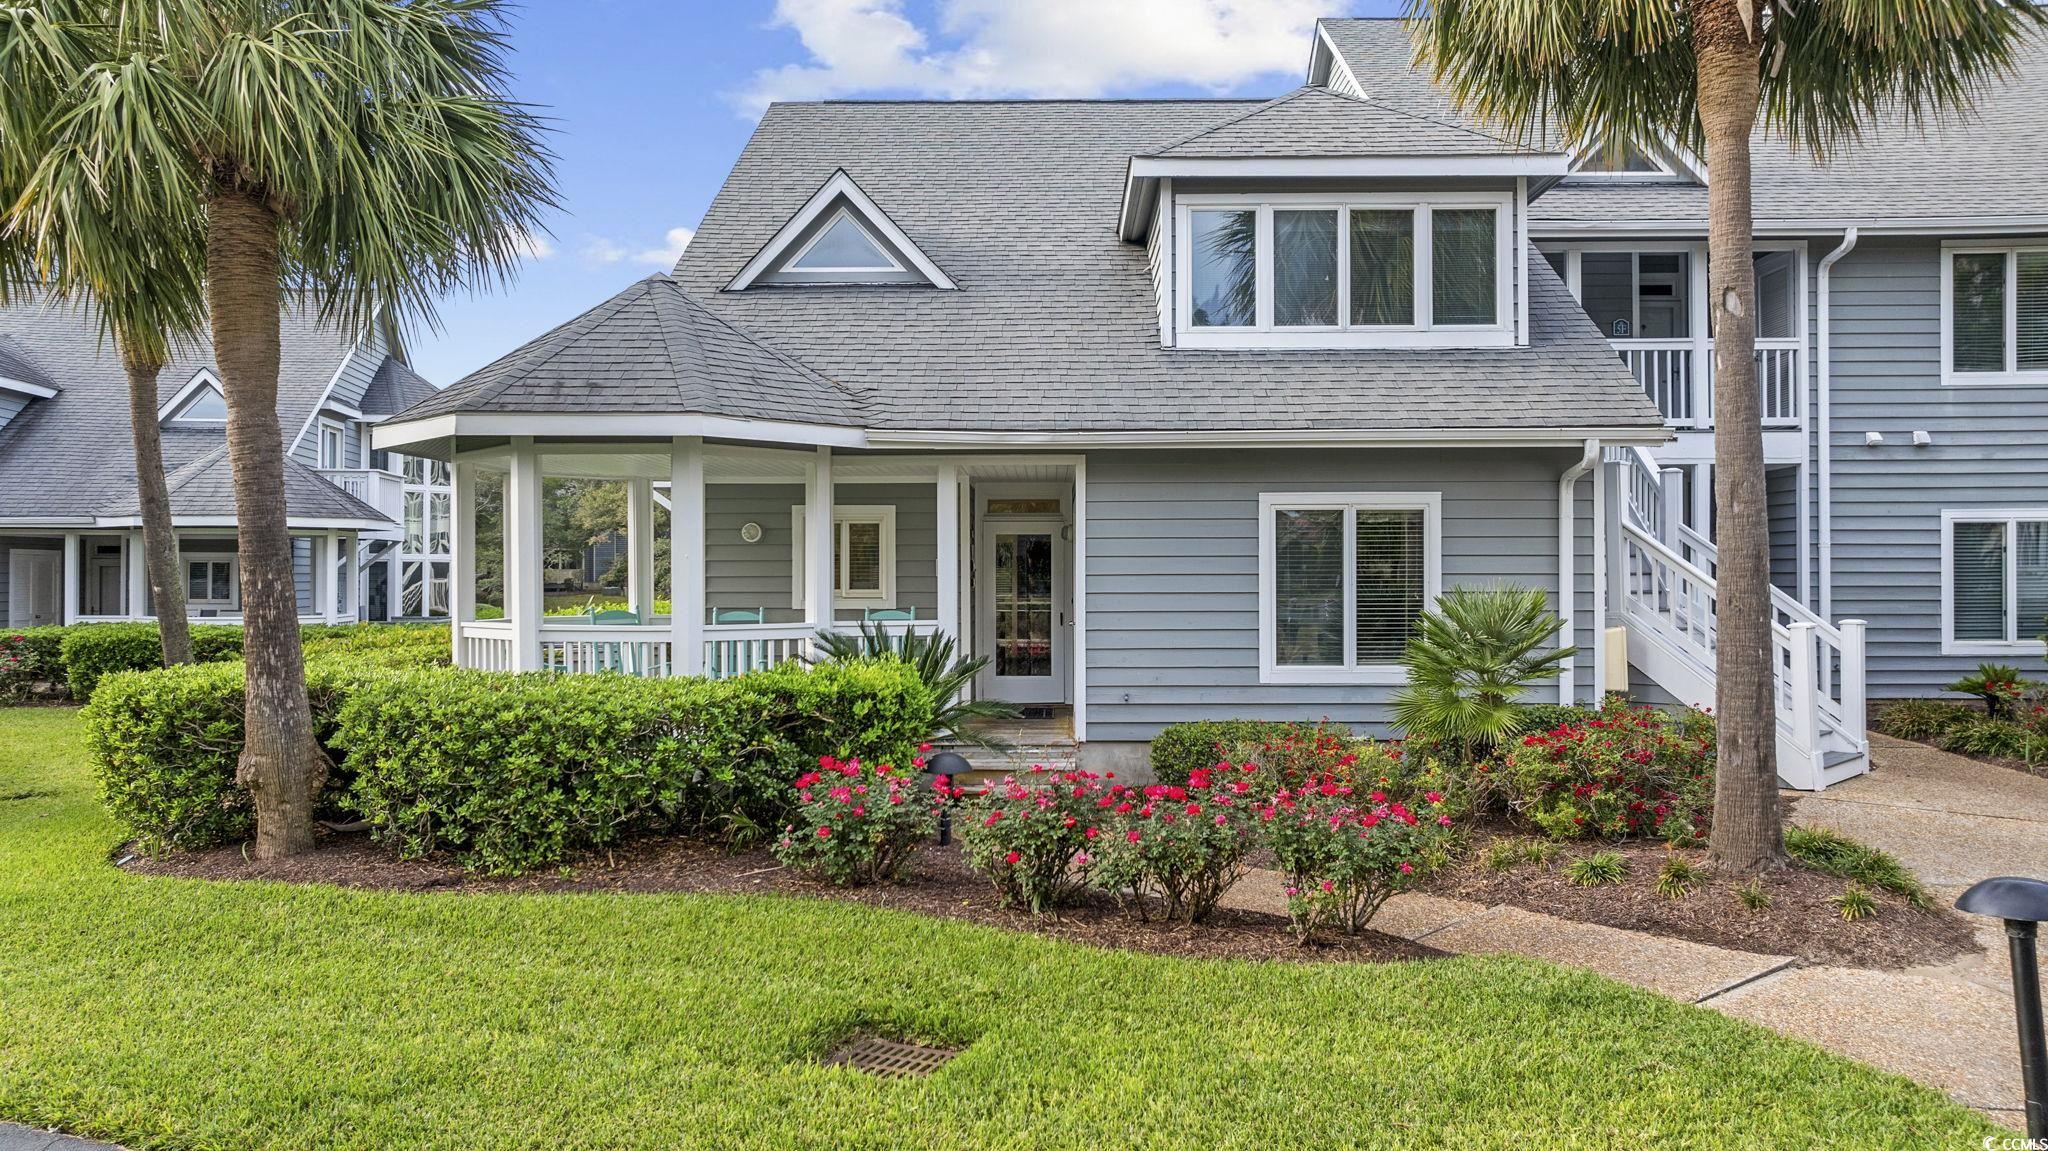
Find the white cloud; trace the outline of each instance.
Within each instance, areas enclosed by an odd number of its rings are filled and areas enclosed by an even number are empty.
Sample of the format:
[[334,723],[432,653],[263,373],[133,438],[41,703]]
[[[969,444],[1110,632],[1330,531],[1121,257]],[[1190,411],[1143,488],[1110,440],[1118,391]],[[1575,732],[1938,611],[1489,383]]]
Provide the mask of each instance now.
[[523,231],[515,241],[515,249],[522,259],[543,260],[553,257],[558,250],[545,234],[532,231]]
[[578,252],[586,263],[606,265],[628,262],[670,268],[679,260],[694,234],[694,230],[686,227],[674,227],[665,232],[662,246],[635,250],[619,242],[603,236],[591,235],[585,236]]
[[811,60],[757,72],[748,88],[733,97],[743,110],[757,114],[770,101],[881,93],[937,97],[1094,97],[1166,82],[1222,92],[1258,77],[1306,71],[1310,30],[1318,16],[1332,14],[1329,0],[1039,0],[939,0],[933,28],[922,28],[905,12],[902,0],[778,0],[774,23],[795,30]]

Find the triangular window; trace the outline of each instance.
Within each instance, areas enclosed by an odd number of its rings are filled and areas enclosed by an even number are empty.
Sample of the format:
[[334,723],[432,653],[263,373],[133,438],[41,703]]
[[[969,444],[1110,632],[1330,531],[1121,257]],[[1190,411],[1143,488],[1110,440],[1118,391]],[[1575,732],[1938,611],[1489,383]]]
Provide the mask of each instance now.
[[202,370],[163,408],[161,418],[173,423],[217,424],[226,422],[228,416],[227,404],[217,379],[210,371]]
[[1633,142],[1625,142],[1618,146],[1592,145],[1574,150],[1569,180],[1589,182],[1670,181],[1676,179],[1699,179],[1694,166],[1685,160],[1683,150],[1669,151],[1662,147],[1645,147]]
[[787,270],[818,272],[874,271],[901,271],[902,267],[857,221],[847,209],[841,208],[800,252],[784,266]]
[[837,171],[793,214],[726,287],[735,292],[757,285],[912,285],[952,289],[957,286],[917,245],[844,171]]

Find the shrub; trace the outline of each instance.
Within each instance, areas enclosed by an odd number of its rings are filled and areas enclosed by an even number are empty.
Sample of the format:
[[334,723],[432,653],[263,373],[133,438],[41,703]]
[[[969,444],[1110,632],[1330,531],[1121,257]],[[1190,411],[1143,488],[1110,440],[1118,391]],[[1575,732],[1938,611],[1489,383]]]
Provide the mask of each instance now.
[[1880,733],[1897,738],[1925,742],[1935,741],[1950,728],[1981,717],[1981,713],[1968,705],[1952,701],[1924,699],[1906,699],[1888,703],[1876,715],[1872,726]]
[[1900,896],[1913,906],[1924,908],[1931,905],[1923,885],[1898,859],[1887,852],[1861,843],[1830,829],[1817,827],[1786,826],[1783,839],[1789,855],[1808,866]]
[[448,625],[423,623],[361,623],[336,625],[307,625],[301,633],[304,655],[309,660],[331,657],[347,660],[357,666],[384,667],[397,669],[448,666],[451,662],[451,639]]
[[1113,787],[1109,824],[1093,876],[1096,886],[1118,893],[1131,892],[1141,918],[1145,913],[1145,896],[1157,896],[1164,904],[1167,917],[1197,924],[1207,919],[1224,893],[1240,878],[1255,837],[1251,820],[1255,767],[1221,765],[1192,772],[1186,785],[1157,783],[1140,789]]
[[1302,721],[1226,720],[1218,721],[1196,721],[1167,725],[1150,743],[1150,761],[1157,783],[1186,786],[1193,772],[1230,761],[1238,748],[1313,739],[1317,733],[1348,735],[1348,730],[1336,724]]
[[1947,685],[1944,690],[1978,696],[1984,703],[1987,715],[1993,718],[2004,718],[2012,705],[2038,684],[2021,676],[2016,667],[1983,662],[1973,673]]
[[64,683],[61,649],[65,627],[48,626],[0,631],[0,703],[16,702],[26,697],[32,685],[45,682]]
[[[101,678],[118,671],[161,669],[163,665],[160,633],[154,621],[85,624],[65,629],[60,652],[71,697],[83,703],[91,699]],[[204,663],[236,659],[241,653],[242,632],[239,627],[224,625],[194,625],[189,628],[194,661]]]
[[[235,779],[243,739],[243,668],[239,662],[217,662],[138,672],[121,672],[106,677],[83,714],[87,744],[108,810],[146,852],[207,847],[246,838],[253,831],[253,812],[247,791]],[[317,738],[331,746],[342,701],[371,674],[326,661],[308,664],[307,679]],[[330,787],[345,784],[345,773],[330,774]]]
[[1320,924],[1333,921],[1348,935],[1364,928],[1387,898],[1447,863],[1450,816],[1436,809],[1442,798],[1437,792],[1425,793],[1410,806],[1380,790],[1361,793],[1345,781],[1327,776],[1291,790],[1284,788],[1258,810],[1266,841],[1287,881],[1288,913],[1297,940],[1306,943]]
[[1461,763],[1487,755],[1524,727],[1524,713],[1519,701],[1529,686],[1557,678],[1574,648],[1547,648],[1559,625],[1542,589],[1506,585],[1488,588],[1454,588],[1439,596],[1433,609],[1419,615],[1403,654],[1408,680],[1393,696],[1394,724],[1407,734],[1450,751]]
[[826,630],[816,638],[824,659],[831,662],[896,661],[913,669],[934,698],[935,712],[927,738],[947,737],[956,741],[1000,749],[1002,744],[981,734],[974,725],[981,720],[1016,718],[1020,713],[1017,708],[1000,700],[971,698],[968,690],[991,661],[989,656],[956,656],[956,642],[950,635],[910,633],[892,635],[885,624],[862,622],[854,635]]
[[1961,754],[2021,760],[2031,764],[2039,760],[2048,749],[2048,735],[2013,720],[1973,714],[1962,722],[1949,726],[1935,740],[1942,749]]
[[1005,905],[1026,907],[1036,915],[1070,901],[1088,886],[1106,809],[1120,801],[1096,773],[1077,771],[1053,773],[1041,765],[1021,778],[1011,776],[969,795],[958,822],[963,854],[968,863],[991,880]]
[[1389,762],[1390,752],[1369,740],[1354,740],[1347,729],[1324,722],[1307,729],[1299,724],[1257,740],[1245,740],[1221,745],[1219,758],[1200,766],[1213,768],[1219,763],[1255,765],[1264,788],[1296,788],[1311,780],[1333,777],[1348,781],[1361,772],[1375,773]]
[[1691,842],[1705,836],[1709,826],[1713,788],[1714,730],[1711,718],[1694,711],[1675,718],[1659,709],[1610,701],[1593,720],[1526,735],[1499,766],[1481,765],[1478,771],[1488,786],[1502,793],[1510,809],[1555,839],[1661,835],[1675,842]]
[[1627,862],[1620,854],[1610,851],[1601,851],[1573,860],[1564,867],[1567,878],[1576,885],[1588,887],[1621,883],[1625,879],[1628,868]]
[[863,885],[897,879],[904,861],[935,834],[938,809],[949,796],[929,786],[920,788],[914,777],[889,765],[869,765],[822,756],[816,769],[793,781],[798,799],[795,819],[785,829],[775,848],[776,857],[787,865],[820,872],[837,884]]

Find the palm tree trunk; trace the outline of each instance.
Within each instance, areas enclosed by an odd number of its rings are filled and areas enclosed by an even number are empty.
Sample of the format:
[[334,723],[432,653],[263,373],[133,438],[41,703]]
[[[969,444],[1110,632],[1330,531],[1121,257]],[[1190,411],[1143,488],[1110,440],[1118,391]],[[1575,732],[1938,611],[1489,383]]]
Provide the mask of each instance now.
[[210,325],[228,407],[227,436],[236,505],[246,674],[244,743],[236,778],[251,791],[257,822],[255,857],[270,860],[312,848],[314,805],[328,765],[314,736],[304,676],[291,545],[283,496],[283,442],[277,414],[281,296],[278,217],[272,209],[250,196],[227,190],[210,196],[207,207],[206,283]]
[[[128,383],[134,455],[141,515],[143,549],[154,611],[158,619],[163,662],[168,667],[193,661],[183,582],[180,575],[176,541],[161,447],[158,382],[163,363],[137,353],[128,341],[117,336],[116,341]],[[143,604],[130,604],[130,615],[140,615]]]
[[1775,755],[1776,728],[1765,479],[1755,356],[1755,315],[1750,140],[1759,108],[1759,51],[1736,0],[1692,0],[1697,87],[1709,173],[1709,289],[1714,326],[1715,496],[1717,508],[1717,668],[1718,758],[1710,852],[1720,865],[1747,873],[1783,860]]

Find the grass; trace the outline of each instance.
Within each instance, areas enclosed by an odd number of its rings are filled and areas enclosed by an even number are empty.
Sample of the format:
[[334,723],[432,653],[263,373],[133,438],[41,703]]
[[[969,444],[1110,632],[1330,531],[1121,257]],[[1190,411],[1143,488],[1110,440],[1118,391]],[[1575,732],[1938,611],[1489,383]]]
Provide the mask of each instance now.
[[1899,896],[1915,907],[1929,907],[1929,899],[1923,886],[1899,860],[1885,851],[1862,844],[1830,829],[1787,826],[1784,832],[1786,850],[1793,858],[1814,868]]
[[1579,886],[1590,887],[1624,882],[1628,869],[1627,861],[1618,853],[1604,850],[1573,860],[1566,865],[1565,872],[1570,881]]
[[[1997,1131],[1936,1093],[1738,1021],[1567,969],[1508,957],[1380,966],[1223,963],[1098,951],[1024,935],[824,901],[710,896],[403,894],[136,877],[106,862],[119,837],[93,799],[74,711],[0,710],[0,793],[18,797],[0,804],[0,1115],[153,1148],[701,1148],[1458,1146],[1950,1148]],[[974,1045],[930,1080],[879,1082],[813,1060],[843,1032],[861,1026]]]

